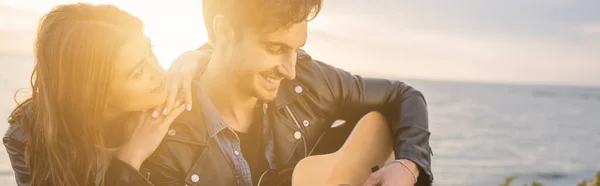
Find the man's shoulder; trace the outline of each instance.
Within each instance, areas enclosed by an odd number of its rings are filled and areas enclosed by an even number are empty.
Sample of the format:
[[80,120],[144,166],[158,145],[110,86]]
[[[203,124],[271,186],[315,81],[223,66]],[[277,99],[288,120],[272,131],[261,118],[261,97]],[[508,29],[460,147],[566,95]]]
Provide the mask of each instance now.
[[303,50],[299,50],[298,55],[296,69],[296,73],[297,75],[295,81],[301,84],[308,86],[316,86],[319,88],[327,88],[330,86],[331,80],[335,79],[346,78],[339,74],[349,73],[341,69],[336,67],[330,64],[317,59],[312,56]]
[[301,50],[298,50],[297,59],[296,71],[298,80],[309,79],[309,82],[313,82],[314,84],[314,80],[318,78],[325,78],[322,73],[324,73],[322,68],[326,68],[331,66],[327,64],[314,58],[304,50],[299,49]]
[[166,137],[165,136],[165,140],[172,140],[194,144],[199,145],[204,145],[207,143],[208,133],[205,125],[206,125],[201,107],[202,102],[195,96],[193,100],[193,106],[191,111],[185,111],[175,119],[171,125]]

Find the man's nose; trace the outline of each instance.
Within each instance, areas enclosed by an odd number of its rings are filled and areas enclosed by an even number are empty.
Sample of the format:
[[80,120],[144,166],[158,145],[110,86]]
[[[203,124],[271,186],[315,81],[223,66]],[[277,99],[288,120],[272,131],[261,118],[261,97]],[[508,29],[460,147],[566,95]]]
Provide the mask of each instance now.
[[296,66],[296,55],[295,53],[291,55],[289,55],[284,59],[278,69],[285,77],[285,78],[290,79],[290,80],[295,79],[296,75],[295,64]]

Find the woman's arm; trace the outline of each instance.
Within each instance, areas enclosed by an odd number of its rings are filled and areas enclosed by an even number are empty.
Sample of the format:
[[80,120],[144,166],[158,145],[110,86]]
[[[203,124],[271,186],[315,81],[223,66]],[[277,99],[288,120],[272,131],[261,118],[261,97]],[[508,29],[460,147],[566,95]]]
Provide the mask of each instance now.
[[165,80],[167,84],[168,94],[165,104],[160,107],[155,108],[152,116],[157,119],[160,114],[166,115],[170,112],[167,108],[174,107],[176,99],[183,99],[187,110],[190,111],[192,103],[192,93],[191,86],[192,82],[202,75],[211,57],[211,51],[201,51],[191,50],[193,51],[188,51],[179,56],[171,65],[165,75]]
[[24,136],[17,127],[11,124],[11,125],[7,131],[5,137],[3,138],[3,142],[7,152],[13,169],[15,173],[16,184],[19,186],[30,186],[30,173],[28,168],[25,162],[25,149]]

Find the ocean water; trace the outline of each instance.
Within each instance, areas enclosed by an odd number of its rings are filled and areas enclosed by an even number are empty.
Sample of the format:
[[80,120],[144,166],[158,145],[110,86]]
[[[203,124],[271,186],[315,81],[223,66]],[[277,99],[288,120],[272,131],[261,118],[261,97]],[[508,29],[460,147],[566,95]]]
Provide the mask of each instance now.
[[[494,186],[502,183],[506,176],[518,176],[513,185],[522,185],[535,180],[549,186],[567,186],[574,185],[584,179],[592,178],[600,168],[600,88],[590,88],[555,86],[512,85],[414,80],[405,80],[425,94],[429,107],[431,142],[434,153],[432,160],[436,186]],[[0,56],[0,124],[0,130],[5,131],[7,126],[5,119],[14,105],[12,100],[14,91],[27,86],[31,65],[31,57],[12,57]],[[0,148],[0,185],[14,185],[14,175],[4,148]]]
[[564,186],[575,185],[585,179],[591,179],[600,169],[600,92],[600,88],[590,88],[555,86],[509,85],[495,84],[423,81],[408,81],[414,86],[424,92],[429,105],[430,117],[431,143],[434,153],[432,158],[435,186],[473,186],[496,185],[501,184],[506,176],[517,176],[514,185],[523,185],[535,180],[547,186]]

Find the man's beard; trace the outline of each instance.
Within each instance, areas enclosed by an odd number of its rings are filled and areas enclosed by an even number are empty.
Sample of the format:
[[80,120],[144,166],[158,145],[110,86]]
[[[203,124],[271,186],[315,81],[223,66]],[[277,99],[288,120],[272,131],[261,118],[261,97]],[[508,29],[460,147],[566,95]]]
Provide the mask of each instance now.
[[244,94],[248,96],[257,97],[259,96],[255,89],[255,85],[254,78],[255,74],[249,71],[248,66],[251,62],[245,60],[247,59],[243,57],[243,53],[241,51],[240,53],[236,46],[232,47],[231,46],[229,58],[227,62],[229,66],[225,69],[226,73],[229,73],[228,77],[233,78],[224,82],[229,82],[234,84],[236,90],[241,91],[236,94]]

